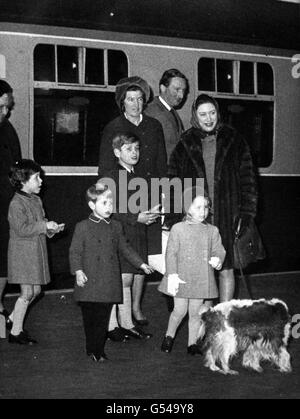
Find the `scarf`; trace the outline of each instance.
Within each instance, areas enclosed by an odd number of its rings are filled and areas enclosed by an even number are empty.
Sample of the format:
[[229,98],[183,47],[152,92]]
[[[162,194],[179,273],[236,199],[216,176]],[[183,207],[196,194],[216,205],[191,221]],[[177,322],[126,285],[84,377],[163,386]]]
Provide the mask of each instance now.
[[190,213],[187,213],[185,217],[184,216],[184,220],[187,224],[194,225],[203,224],[201,223],[206,224],[205,220],[203,221],[196,220],[195,217],[194,219]]

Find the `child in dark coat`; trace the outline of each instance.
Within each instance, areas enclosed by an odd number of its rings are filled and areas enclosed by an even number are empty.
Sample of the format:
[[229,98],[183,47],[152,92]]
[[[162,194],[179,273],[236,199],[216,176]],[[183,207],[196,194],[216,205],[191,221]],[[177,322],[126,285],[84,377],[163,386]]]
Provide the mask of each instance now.
[[[106,179],[113,182],[113,186],[116,194],[116,210],[113,218],[121,222],[125,236],[134,250],[145,260],[147,260],[147,226],[151,225],[156,220],[157,216],[153,211],[143,211],[145,212],[132,211],[129,204],[131,199],[136,192],[132,187],[132,189],[128,186],[137,179],[137,175],[134,171],[134,167],[139,162],[140,148],[139,140],[134,134],[122,134],[115,135],[112,141],[112,147],[115,155],[118,160],[116,167],[105,174],[105,179],[100,179],[100,183]],[[138,306],[133,305],[133,313],[132,312],[132,296],[131,289],[135,289],[134,285],[139,282],[143,283],[144,279],[144,272],[136,268],[121,255],[120,257],[123,287],[123,303],[113,307],[109,325],[109,338],[116,341],[123,341],[127,336],[139,339],[149,339],[152,335],[144,332],[141,328],[134,326],[132,315],[133,314],[138,324],[138,317],[142,315],[138,311]]]
[[102,362],[107,359],[104,350],[109,319],[113,304],[122,302],[123,298],[119,253],[124,257],[137,269],[141,269],[148,274],[153,271],[130,246],[123,235],[122,226],[119,222],[110,218],[113,210],[113,200],[112,193],[105,184],[101,186],[98,181],[97,190],[95,184],[87,190],[87,201],[92,212],[88,219],[82,221],[76,225],[70,249],[70,260],[71,272],[76,275],[74,298],[79,302],[81,307],[86,338],[86,351],[93,361]]

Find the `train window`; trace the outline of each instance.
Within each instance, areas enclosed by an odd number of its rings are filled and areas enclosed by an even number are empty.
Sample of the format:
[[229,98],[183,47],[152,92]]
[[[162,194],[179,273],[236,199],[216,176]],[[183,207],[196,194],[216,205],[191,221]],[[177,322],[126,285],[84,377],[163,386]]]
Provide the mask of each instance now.
[[99,153],[100,139],[105,125],[112,119],[118,115],[118,110],[114,98],[114,92],[88,91],[57,89],[35,89],[34,118],[34,157],[41,165],[56,166],[97,166]]
[[244,138],[245,138],[249,145],[255,162],[258,167],[267,167],[272,163],[273,146],[274,103],[270,101],[256,100],[250,100],[230,99],[218,98],[222,120],[230,125],[235,127]]
[[198,88],[199,90],[208,91],[215,91],[215,60],[211,58],[201,58],[198,63]]
[[108,50],[108,84],[111,85],[116,85],[117,83],[120,79],[128,76],[128,64],[126,55],[122,51],[114,50]]
[[58,78],[58,82],[65,83],[79,83],[79,49],[75,47],[59,46],[57,48],[57,62]]
[[85,83],[88,84],[100,85],[104,85],[104,50],[94,49],[86,49],[86,54],[85,77]]
[[42,44],[37,45],[34,51],[34,80],[39,81],[44,81],[55,82],[55,49],[54,45]]
[[269,64],[265,63],[257,63],[257,90],[258,94],[267,95],[274,95],[273,72],[272,68]]
[[255,93],[254,86],[254,63],[252,62],[241,61],[240,63],[239,82],[239,93],[242,94],[253,94]]
[[231,93],[233,93],[233,86],[234,88],[233,79],[233,61],[229,60],[217,60],[217,88],[218,92]]

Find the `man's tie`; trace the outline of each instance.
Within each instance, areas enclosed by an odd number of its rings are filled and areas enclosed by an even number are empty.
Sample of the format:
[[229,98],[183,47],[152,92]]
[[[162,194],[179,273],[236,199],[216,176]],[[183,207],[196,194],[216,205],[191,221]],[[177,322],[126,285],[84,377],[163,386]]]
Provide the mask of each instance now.
[[179,134],[181,130],[181,125],[175,110],[172,107],[170,111],[174,118],[176,123],[177,131]]

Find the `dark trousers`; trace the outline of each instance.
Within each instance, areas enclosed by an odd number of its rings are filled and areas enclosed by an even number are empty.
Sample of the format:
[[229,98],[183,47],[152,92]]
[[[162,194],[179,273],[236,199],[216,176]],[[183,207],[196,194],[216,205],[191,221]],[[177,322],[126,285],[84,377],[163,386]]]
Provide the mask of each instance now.
[[97,357],[101,357],[104,353],[104,349],[108,327],[111,312],[113,304],[112,303],[84,302],[80,302],[80,306],[82,311],[83,322],[86,339],[86,352],[89,354],[93,354]]

